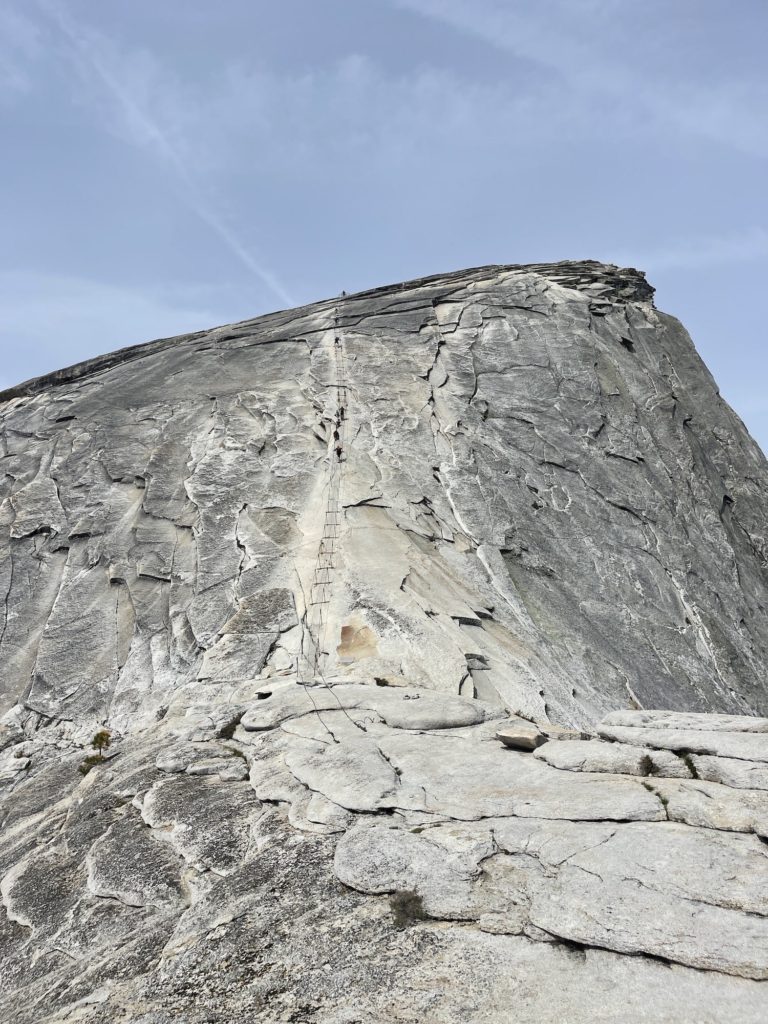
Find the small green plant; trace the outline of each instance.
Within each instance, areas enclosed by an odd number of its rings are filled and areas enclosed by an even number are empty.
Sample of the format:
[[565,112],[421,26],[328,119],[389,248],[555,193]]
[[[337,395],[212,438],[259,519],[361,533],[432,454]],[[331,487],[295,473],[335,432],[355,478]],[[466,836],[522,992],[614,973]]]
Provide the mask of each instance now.
[[94,736],[91,742],[91,746],[98,751],[98,760],[103,761],[104,759],[104,750],[108,749],[111,744],[111,733],[107,730],[99,730]]
[[393,920],[395,927],[401,930],[420,920],[429,919],[424,907],[422,897],[414,891],[401,891],[391,894],[389,903],[393,913]]
[[111,735],[108,730],[104,729],[96,732],[91,741],[91,747],[97,752],[87,756],[79,766],[80,773],[85,776],[97,765],[104,761],[104,752],[111,744]]

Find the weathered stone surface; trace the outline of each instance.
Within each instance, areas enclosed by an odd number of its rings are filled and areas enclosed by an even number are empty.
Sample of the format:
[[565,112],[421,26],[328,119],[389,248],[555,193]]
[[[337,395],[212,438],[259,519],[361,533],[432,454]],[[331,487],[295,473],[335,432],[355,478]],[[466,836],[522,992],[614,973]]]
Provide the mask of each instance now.
[[681,730],[702,730],[707,732],[768,733],[768,718],[706,713],[695,713],[660,711],[623,710],[608,713],[602,720],[601,725],[622,727]]
[[565,775],[523,753],[488,744],[478,745],[469,738],[434,735],[411,737],[393,734],[379,740],[379,747],[386,759],[398,772],[398,788],[381,800],[381,805],[430,811],[468,820],[500,815],[587,820],[603,819],[652,820],[662,817],[657,803],[639,782],[627,779],[606,780],[598,775]]
[[496,733],[496,739],[513,749],[530,751],[547,742],[558,741],[587,740],[592,737],[590,733],[579,730],[547,723],[533,723],[520,718],[514,718],[500,723],[500,727]]
[[691,772],[685,761],[671,752],[639,747],[629,744],[594,741],[565,740],[557,742],[548,742],[535,750],[535,756],[556,768],[573,771],[606,772],[642,776],[663,776],[669,778],[692,778]]
[[[2,394],[1,548],[14,571],[0,574],[1,607],[9,609],[0,649],[6,707],[20,696],[46,716],[155,713],[179,682],[295,673],[320,538],[335,412],[335,337],[339,337],[347,382],[342,513],[331,616],[336,637],[323,657],[325,676],[456,692],[467,676],[481,698],[538,720],[579,726],[632,703],[735,714],[766,711],[763,681],[768,628],[763,600],[765,461],[716,391],[679,323],[653,309],[641,275],[589,263],[529,267],[489,267],[338,300],[116,354]],[[595,316],[596,286],[607,305]],[[347,645],[341,630],[367,641]]]
[[[0,727],[0,1019],[11,1024],[272,1024],[280,1019],[325,1024],[657,1022],[764,1024],[768,988],[768,790],[767,593],[768,466],[711,381],[679,323],[655,310],[642,274],[586,262],[524,267],[487,267],[352,296],[106,356],[0,394],[0,705],[9,711]],[[101,727],[112,733],[108,759],[84,764]],[[503,745],[515,728],[535,754]]]
[[66,515],[60,503],[55,483],[48,475],[38,477],[11,495],[9,501],[15,515],[10,530],[10,537],[21,538],[40,532],[54,534],[58,534],[65,530],[67,525]]
[[190,743],[175,743],[158,753],[154,763],[159,771],[171,774],[183,772],[198,758],[202,755],[203,749]]
[[496,733],[496,738],[507,747],[518,750],[532,751],[547,742],[547,738],[541,730],[531,723],[520,720],[513,725],[507,724]]
[[535,925],[560,937],[588,945],[600,946],[624,953],[643,952],[691,966],[759,979],[768,978],[768,958],[764,955],[768,944],[768,921],[763,917],[747,916],[721,907],[672,901],[666,894],[643,889],[627,899],[624,881],[615,882],[574,865],[564,868],[552,890],[534,900],[530,918]]
[[659,779],[653,781],[652,788],[663,800],[668,817],[672,820],[728,831],[753,831],[762,836],[768,837],[768,793],[764,791],[753,791],[734,789],[703,781],[690,781]]
[[62,850],[46,850],[21,860],[4,876],[0,885],[4,907],[9,919],[31,930],[33,936],[37,934],[46,937],[51,933],[56,933],[64,923],[76,904],[85,882],[85,872],[82,864]]
[[705,755],[690,755],[690,759],[699,778],[706,781],[713,782],[739,789],[768,790],[768,765],[743,760]]
[[634,728],[601,724],[598,728],[598,733],[603,738],[633,745],[690,753],[702,754],[768,763],[768,734],[743,731],[734,732],[708,731],[702,728],[686,729],[642,727]]
[[209,869],[219,873],[231,871],[246,856],[251,840],[251,825],[258,818],[261,808],[250,787],[244,783],[230,782],[220,787],[213,780],[187,776],[175,776],[157,783],[147,792],[142,804],[142,816],[145,822],[171,843],[181,856],[198,870]]
[[362,736],[348,738],[342,743],[307,741],[297,741],[289,747],[285,763],[295,779],[312,790],[320,793],[332,802],[354,811],[374,811],[383,806],[393,806],[387,799],[396,789],[398,778],[394,769],[373,739]]
[[495,853],[491,831],[483,830],[474,835],[461,828],[435,828],[417,833],[399,828],[373,826],[347,832],[336,848],[334,869],[341,882],[366,893],[415,892],[421,900],[425,914],[436,918],[459,919],[480,915],[473,912],[472,881],[480,874],[479,861]]
[[149,828],[141,828],[140,822],[129,816],[116,821],[91,847],[87,857],[88,887],[95,896],[115,898],[130,906],[183,907],[185,902],[181,880],[182,862],[167,845],[153,835]]
[[[538,928],[565,939],[627,953],[641,951],[680,963],[761,979],[768,975],[768,889],[768,859],[760,842],[752,838],[720,835],[671,823],[579,827],[574,831],[549,828],[549,837],[538,821],[514,830],[491,819],[482,828],[454,825],[406,830],[400,827],[375,826],[349,831],[336,848],[335,869],[342,881],[364,892],[414,892],[427,917],[474,919],[490,914],[514,914],[515,924],[529,920]],[[483,884],[495,864],[496,884]],[[741,928],[742,912],[748,914],[748,927]],[[513,856],[495,854],[499,846]]]
[[264,697],[244,714],[241,723],[246,730],[252,731],[274,728],[284,721],[303,715],[311,715],[321,711],[336,711],[341,708],[373,711],[392,728],[420,730],[427,729],[455,728],[475,724],[499,715],[498,711],[479,702],[459,697],[400,688],[391,690],[357,685],[336,685],[329,687],[308,689],[285,685],[273,692],[263,691]]
[[236,757],[217,757],[216,756],[193,761],[186,769],[187,774],[201,776],[215,775],[225,781],[241,781],[249,777],[249,770],[246,762]]

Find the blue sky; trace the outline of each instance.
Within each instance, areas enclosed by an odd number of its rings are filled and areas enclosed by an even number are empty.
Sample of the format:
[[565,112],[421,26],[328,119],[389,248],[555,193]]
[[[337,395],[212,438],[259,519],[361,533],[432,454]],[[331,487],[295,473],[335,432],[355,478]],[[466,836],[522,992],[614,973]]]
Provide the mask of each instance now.
[[768,3],[757,0],[458,0],[0,0],[0,224],[0,387],[120,346],[248,317],[339,293],[482,263],[592,258],[640,266],[657,288],[657,305],[683,319],[727,398],[768,449],[768,366],[761,309],[768,273],[767,167],[768,161]]

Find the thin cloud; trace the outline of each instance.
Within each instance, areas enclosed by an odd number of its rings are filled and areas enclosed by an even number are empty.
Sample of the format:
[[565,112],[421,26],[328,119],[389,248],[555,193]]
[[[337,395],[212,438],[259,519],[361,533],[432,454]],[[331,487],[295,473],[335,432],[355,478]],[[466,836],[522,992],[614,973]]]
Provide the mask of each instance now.
[[[188,81],[163,91],[167,122],[184,126],[184,136],[207,140],[200,157],[211,173],[227,175],[227,171],[257,158],[260,173],[296,176],[299,181],[309,167],[315,182],[332,173],[335,181],[363,173],[367,182],[380,176],[386,184],[394,173],[419,173],[425,159],[450,152],[452,170],[471,173],[466,148],[456,144],[458,140],[481,138],[487,160],[508,159],[510,140],[516,136],[538,141],[567,138],[587,129],[578,123],[579,111],[565,103],[548,86],[534,80],[524,90],[507,81],[479,82],[459,71],[423,66],[390,73],[371,55],[353,54],[337,57],[309,70],[293,71],[254,67],[235,60],[203,85]],[[137,68],[137,79],[153,73],[149,68]],[[498,130],[502,118],[505,131]]]
[[758,226],[742,232],[719,235],[702,236],[676,241],[653,250],[636,251],[626,250],[609,255],[620,265],[635,265],[652,272],[662,270],[684,270],[746,262],[768,256],[768,231]]
[[28,92],[31,85],[28,69],[30,62],[40,56],[41,45],[37,28],[31,20],[3,5],[0,9],[0,99],[5,99],[15,94]]
[[39,7],[57,27],[68,44],[71,55],[81,70],[97,80],[121,112],[131,137],[136,144],[148,146],[175,175],[182,184],[188,202],[195,213],[212,230],[239,261],[288,307],[297,304],[274,272],[257,260],[215,208],[206,190],[190,172],[178,149],[160,125],[141,104],[131,90],[110,68],[89,36],[63,6],[50,0],[37,0]]
[[[640,124],[649,117],[666,126],[757,156],[768,156],[768,137],[764,114],[766,90],[754,81],[698,79],[695,85],[668,77],[658,81],[644,68],[632,69],[627,53],[628,29],[622,18],[627,6],[614,0],[541,0],[535,5],[489,0],[391,0],[394,6],[440,22],[502,50],[543,65],[585,102],[602,104],[607,96],[621,101],[618,113]],[[621,61],[611,60],[611,52],[621,53]],[[599,31],[593,32],[596,17]]]
[[0,388],[103,352],[161,337],[200,330],[232,319],[232,296],[213,289],[132,288],[78,276],[18,271],[0,271],[0,307],[4,310],[0,328],[0,351],[4,352]]

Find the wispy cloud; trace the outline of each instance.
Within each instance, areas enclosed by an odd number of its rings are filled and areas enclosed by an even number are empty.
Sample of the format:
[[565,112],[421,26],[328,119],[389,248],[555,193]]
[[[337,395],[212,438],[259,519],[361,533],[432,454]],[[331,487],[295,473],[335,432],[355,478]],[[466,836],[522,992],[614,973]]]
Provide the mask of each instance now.
[[751,261],[768,256],[768,231],[760,227],[752,227],[743,231],[725,234],[709,235],[679,239],[649,250],[636,250],[626,249],[610,253],[610,257],[621,265],[634,265],[650,272],[665,270],[690,270]]
[[65,41],[70,55],[81,73],[87,78],[95,81],[120,115],[128,138],[136,145],[149,149],[179,181],[184,197],[198,217],[215,233],[232,254],[282,302],[289,306],[296,305],[295,300],[274,272],[260,261],[241,240],[219,211],[205,185],[193,174],[178,145],[142,103],[132,89],[130,83],[123,80],[104,55],[114,51],[108,41],[77,21],[63,4],[49,0],[37,0],[38,7],[56,27]]
[[4,311],[0,328],[0,349],[3,353],[1,381],[7,386],[46,371],[107,351],[160,337],[204,329],[232,318],[232,296],[213,293],[201,294],[199,290],[159,288],[155,290],[125,287],[77,276],[14,271],[0,273],[0,307]]
[[[475,175],[480,165],[496,157],[506,160],[518,144],[561,139],[585,130],[584,115],[537,78],[521,89],[509,81],[479,81],[459,69],[436,68],[426,64],[395,72],[385,69],[372,55],[353,53],[338,55],[306,70],[269,68],[235,58],[209,79],[178,81],[163,90],[165,121],[179,128],[180,137],[206,140],[196,157],[212,175],[225,175],[251,162],[258,174],[276,175],[303,185],[329,179],[371,189],[371,181],[391,185],[395,173],[404,174],[411,190],[415,189],[425,166],[431,166],[445,187],[452,175]],[[155,72],[146,67],[136,69],[135,76],[144,81]],[[479,162],[472,154],[481,143],[483,153]],[[141,85],[157,92],[157,86]]]
[[[544,65],[572,91],[592,101],[599,109],[607,98],[621,101],[613,111],[641,127],[648,117],[673,129],[723,144],[753,155],[768,156],[768,132],[764,112],[768,99],[764,81],[757,82],[747,78],[711,78],[714,69],[708,68],[708,78],[677,80],[671,70],[676,62],[670,59],[663,71],[658,67],[649,70],[646,51],[632,35],[633,15],[624,0],[538,0],[536,4],[505,0],[390,0],[396,6],[449,25],[460,31],[481,39],[496,48]],[[633,66],[633,50],[638,55]]]
[[29,70],[31,63],[40,55],[42,48],[38,30],[33,21],[4,3],[0,7],[0,99],[5,99],[15,94],[27,92],[31,85]]

